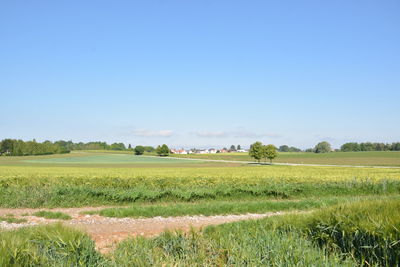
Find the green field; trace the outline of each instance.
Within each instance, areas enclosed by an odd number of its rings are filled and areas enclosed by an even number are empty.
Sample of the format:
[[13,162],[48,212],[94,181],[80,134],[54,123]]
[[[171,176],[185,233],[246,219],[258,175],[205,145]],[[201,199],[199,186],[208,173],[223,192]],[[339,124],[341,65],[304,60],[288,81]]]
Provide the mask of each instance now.
[[[400,151],[372,151],[370,152],[342,152],[320,153],[292,152],[280,152],[278,156],[273,162],[280,163],[309,164],[338,165],[350,165],[373,166],[400,166]],[[244,161],[255,161],[246,153],[239,153],[234,153],[201,154],[176,155],[172,155],[173,157],[182,158],[191,158],[202,159],[221,160]]]
[[122,151],[118,153],[113,152],[97,151],[81,151],[68,154],[49,155],[39,156],[7,157],[0,157],[0,166],[43,166],[54,167],[58,166],[63,167],[67,166],[72,167],[76,166],[97,167],[132,168],[147,167],[145,168],[156,167],[188,167],[211,166],[221,165],[232,166],[236,166],[241,164],[229,163],[224,163],[201,161],[191,161],[170,157],[159,157],[152,155],[147,155],[137,156],[130,152]]
[[[116,217],[137,217],[262,213],[273,211],[314,211],[303,215],[290,215],[274,218],[209,227],[190,233],[166,233],[152,239],[138,238],[126,240],[109,256],[101,255],[94,250],[93,242],[84,234],[61,226],[48,226],[28,228],[12,232],[0,232],[0,255],[8,255],[0,259],[0,266],[9,266],[11,262],[24,266],[29,262],[44,266],[163,266],[244,266],[270,265],[275,266],[353,266],[357,265],[390,266],[399,262],[400,229],[398,211],[400,200],[400,168],[341,167],[315,166],[291,166],[192,161],[174,158],[146,157],[123,153],[108,153],[78,152],[73,154],[29,157],[0,157],[0,207],[11,208],[76,207],[108,205],[120,207],[108,208],[95,212],[103,216]],[[61,218],[63,214],[43,213],[42,216]],[[378,155],[364,152],[363,156],[370,160]],[[205,156],[244,157],[240,154],[217,155]],[[330,153],[328,157],[340,155],[345,153]],[[387,156],[381,160],[387,162]]]
[[79,156],[69,156],[53,158],[32,159],[26,160],[21,161],[29,163],[67,164],[178,164],[197,163],[201,163],[201,161],[197,162],[189,162],[186,160],[175,158],[156,157],[142,156],[137,156],[130,154],[102,154],[88,155],[82,154]]

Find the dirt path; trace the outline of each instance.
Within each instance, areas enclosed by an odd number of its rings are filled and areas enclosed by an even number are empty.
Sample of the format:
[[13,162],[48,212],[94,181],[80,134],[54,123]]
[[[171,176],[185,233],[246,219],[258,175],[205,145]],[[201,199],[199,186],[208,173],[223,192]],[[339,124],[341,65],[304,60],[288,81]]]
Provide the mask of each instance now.
[[165,217],[142,218],[138,219],[128,218],[116,218],[104,217],[97,215],[85,215],[80,213],[86,211],[93,211],[103,209],[104,207],[87,207],[83,208],[63,208],[51,209],[51,211],[58,211],[66,213],[70,215],[72,219],[67,221],[46,219],[30,215],[36,211],[48,209],[0,209],[0,217],[13,214],[15,218],[22,218],[27,220],[26,222],[17,224],[13,223],[0,222],[0,229],[5,229],[9,230],[27,226],[52,223],[61,221],[65,225],[71,226],[84,231],[89,234],[96,244],[96,248],[103,253],[107,253],[114,249],[117,243],[129,237],[139,236],[150,237],[158,235],[167,230],[178,230],[188,231],[191,227],[198,228],[210,225],[215,225],[243,220],[264,218],[271,216],[283,214],[283,212],[273,212],[262,214],[227,215],[207,216],[197,216]]

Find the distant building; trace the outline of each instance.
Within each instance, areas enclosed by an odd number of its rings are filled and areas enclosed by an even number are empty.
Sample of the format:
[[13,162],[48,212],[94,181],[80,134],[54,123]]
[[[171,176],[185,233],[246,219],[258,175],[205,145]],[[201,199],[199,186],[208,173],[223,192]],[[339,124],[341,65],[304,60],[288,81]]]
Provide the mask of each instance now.
[[171,149],[170,152],[173,154],[189,154],[187,153],[189,152],[184,149],[178,149],[180,150],[175,149]]

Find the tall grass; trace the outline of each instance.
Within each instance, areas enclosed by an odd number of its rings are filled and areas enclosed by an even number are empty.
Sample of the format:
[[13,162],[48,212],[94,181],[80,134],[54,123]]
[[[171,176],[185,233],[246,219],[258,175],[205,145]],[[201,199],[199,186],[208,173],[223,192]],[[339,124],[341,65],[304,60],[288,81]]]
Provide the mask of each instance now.
[[315,247],[313,243],[297,232],[272,231],[268,229],[255,226],[246,229],[239,226],[232,231],[227,232],[219,227],[213,228],[217,231],[208,231],[204,234],[193,231],[187,234],[179,232],[172,233],[168,232],[158,237],[151,239],[138,238],[124,241],[112,255],[119,266],[353,266],[352,260],[344,259],[333,253],[329,255],[322,249]]
[[97,214],[108,217],[132,217],[136,218],[143,217],[150,217],[163,216],[161,217],[178,216],[203,215],[205,216],[233,214],[260,213],[291,210],[303,210],[321,207],[338,203],[342,199],[336,198],[329,198],[325,199],[304,199],[296,201],[273,200],[225,201],[203,201],[196,203],[176,203],[168,204],[134,205],[129,207],[115,208],[109,208],[98,211],[91,212],[87,212],[87,214]]
[[102,266],[106,263],[104,259],[94,248],[94,243],[85,235],[77,231],[58,225],[50,225],[46,226],[34,227],[5,232],[0,232],[0,266],[92,266]]
[[152,176],[131,178],[106,177],[52,178],[0,178],[0,207],[67,207],[91,205],[124,204],[143,202],[183,201],[190,202],[201,200],[207,200],[277,198],[281,199],[302,198],[317,196],[339,196],[396,194],[400,193],[400,179],[364,179],[332,180],[321,176],[319,180],[303,178],[270,178],[252,177],[250,173],[240,178],[218,177],[189,177],[185,178],[179,177],[173,178]]
[[308,235],[317,243],[321,246],[329,248],[334,251],[338,250],[343,253],[349,254],[356,259],[362,265],[368,266],[372,263],[376,263],[382,266],[395,266],[400,264],[400,201],[397,199],[387,200],[370,200],[349,204],[344,204],[337,207],[329,208],[316,213],[307,226]]

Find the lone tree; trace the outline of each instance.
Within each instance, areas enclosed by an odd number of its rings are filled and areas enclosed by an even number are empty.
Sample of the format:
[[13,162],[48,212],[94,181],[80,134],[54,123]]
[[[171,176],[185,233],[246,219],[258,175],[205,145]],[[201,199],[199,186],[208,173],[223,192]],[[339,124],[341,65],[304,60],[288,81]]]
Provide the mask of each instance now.
[[241,148],[242,150],[241,145],[237,145],[237,150],[241,150]]
[[135,147],[134,150],[135,155],[142,155],[144,153],[145,149],[143,146],[138,145],[138,146]]
[[231,145],[230,147],[230,151],[236,151],[236,149],[235,145]]
[[166,144],[161,145],[163,146],[158,146],[156,150],[156,153],[160,156],[168,156],[170,152],[170,150]]
[[328,142],[324,141],[319,143],[315,146],[314,151],[316,153],[327,153],[332,151],[331,146]]
[[250,156],[259,162],[263,157],[264,153],[263,152],[263,146],[261,142],[255,142],[250,146],[249,153]]
[[270,164],[272,164],[272,160],[276,158],[278,155],[277,149],[274,145],[270,144],[269,145],[263,146],[263,156],[266,160],[268,158],[270,160]]

